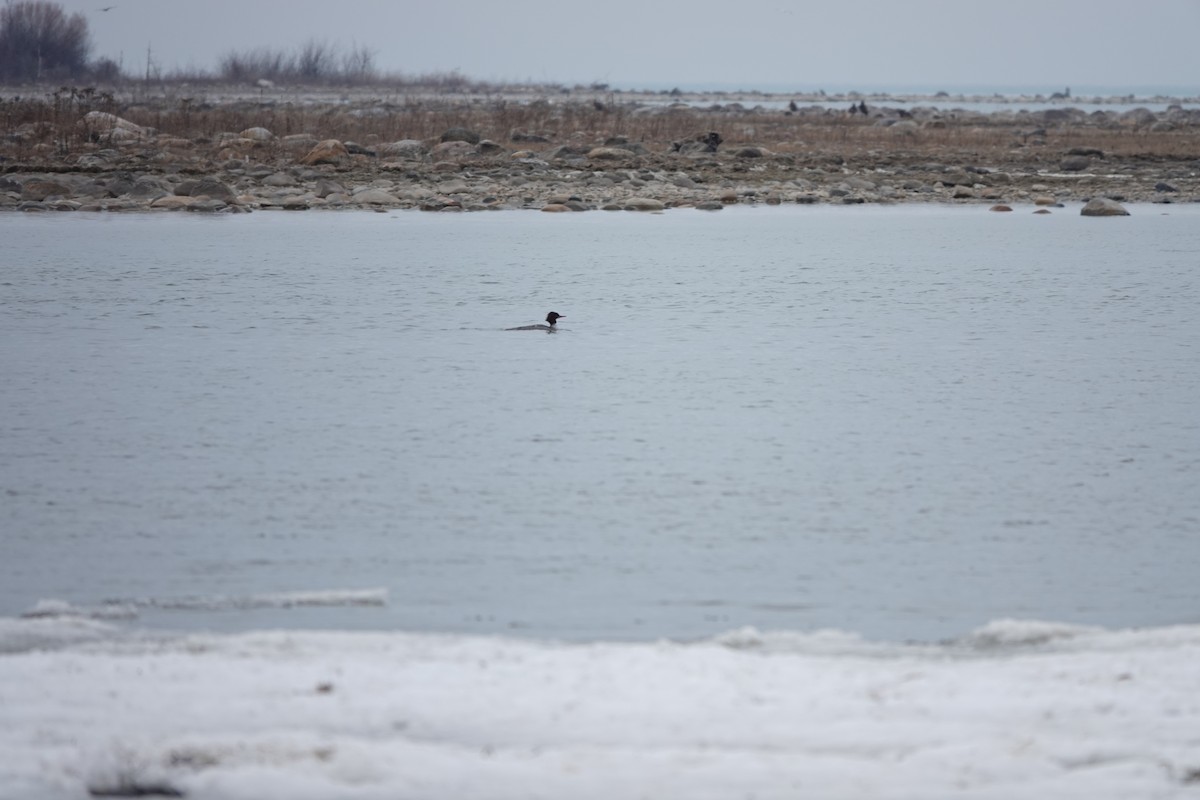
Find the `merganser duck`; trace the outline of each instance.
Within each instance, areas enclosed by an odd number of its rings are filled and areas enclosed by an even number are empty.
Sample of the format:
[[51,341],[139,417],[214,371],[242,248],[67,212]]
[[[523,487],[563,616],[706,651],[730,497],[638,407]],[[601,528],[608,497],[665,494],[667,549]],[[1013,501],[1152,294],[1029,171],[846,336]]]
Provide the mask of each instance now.
[[531,325],[505,329],[510,331],[523,330],[533,330],[556,331],[556,321],[561,318],[565,318],[565,316],[552,311],[546,317],[547,325]]

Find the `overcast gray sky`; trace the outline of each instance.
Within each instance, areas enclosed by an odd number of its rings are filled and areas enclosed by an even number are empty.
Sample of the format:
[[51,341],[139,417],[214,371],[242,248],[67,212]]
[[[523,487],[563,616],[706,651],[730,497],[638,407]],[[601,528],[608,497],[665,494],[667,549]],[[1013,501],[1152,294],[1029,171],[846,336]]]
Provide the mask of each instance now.
[[367,46],[380,70],[410,74],[456,71],[479,80],[578,83],[604,82],[619,88],[679,86],[825,88],[1015,86],[1200,86],[1200,0],[825,0],[815,3],[792,0],[607,0],[585,3],[539,0],[466,1],[398,0],[58,0],[67,12],[83,12],[89,21],[96,56],[119,58],[127,71],[139,74],[145,70],[147,46],[159,68],[214,68],[222,54],[264,46],[290,50],[312,38],[345,48]]

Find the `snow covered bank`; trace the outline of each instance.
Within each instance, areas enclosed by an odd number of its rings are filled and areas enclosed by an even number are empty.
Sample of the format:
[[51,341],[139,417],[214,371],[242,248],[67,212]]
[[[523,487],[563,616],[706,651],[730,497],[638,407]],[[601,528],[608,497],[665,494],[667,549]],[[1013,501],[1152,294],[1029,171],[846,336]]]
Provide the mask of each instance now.
[[[52,617],[2,621],[0,669],[0,797],[52,800],[154,790],[195,798],[248,799],[413,798],[831,798],[1196,797],[1200,784],[1200,625],[1115,632],[1039,623],[1000,622],[944,646],[886,646],[836,632],[763,634],[747,629],[700,643],[571,644],[495,638],[381,633],[266,632],[229,636],[150,637],[128,634],[102,621]],[[55,649],[14,650],[40,640]]]

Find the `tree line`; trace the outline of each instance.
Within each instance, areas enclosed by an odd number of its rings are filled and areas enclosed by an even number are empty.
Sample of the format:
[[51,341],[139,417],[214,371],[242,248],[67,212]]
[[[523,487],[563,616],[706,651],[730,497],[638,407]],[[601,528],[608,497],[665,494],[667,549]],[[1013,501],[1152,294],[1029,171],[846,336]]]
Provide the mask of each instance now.
[[0,78],[7,81],[50,80],[79,77],[88,71],[91,43],[87,20],[79,13],[67,16],[59,4],[38,0],[23,0],[19,2],[8,1],[0,10]]
[[[120,65],[108,57],[90,61],[92,45],[88,22],[81,13],[68,15],[59,4],[48,0],[7,0],[0,8],[0,82],[56,81],[85,79],[101,82],[114,82],[126,78]],[[194,72],[163,75],[147,56],[145,79],[212,80],[240,83],[261,81],[359,84],[382,80],[374,64],[374,52],[365,46],[352,46],[349,50],[313,38],[293,51],[263,48],[227,53],[219,59],[216,73]]]

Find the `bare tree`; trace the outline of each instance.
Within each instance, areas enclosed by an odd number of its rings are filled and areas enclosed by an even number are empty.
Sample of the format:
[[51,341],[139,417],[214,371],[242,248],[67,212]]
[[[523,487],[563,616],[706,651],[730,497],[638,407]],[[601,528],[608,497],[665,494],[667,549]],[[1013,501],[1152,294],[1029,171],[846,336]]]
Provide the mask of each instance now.
[[296,58],[296,68],[297,76],[303,80],[319,80],[330,76],[333,71],[333,64],[334,52],[328,43],[314,39],[310,39],[302,45]]
[[342,78],[357,82],[370,80],[376,76],[375,60],[375,52],[365,45],[353,45],[349,51],[342,56]]
[[225,80],[233,82],[252,82],[259,79],[279,80],[286,77],[293,69],[292,63],[294,59],[288,57],[283,51],[265,47],[240,52],[232,51],[221,57],[218,67],[218,73]]
[[90,34],[86,20],[79,12],[67,17],[60,5],[44,0],[8,1],[0,10],[0,79],[13,80],[71,77],[85,73],[91,48]]

